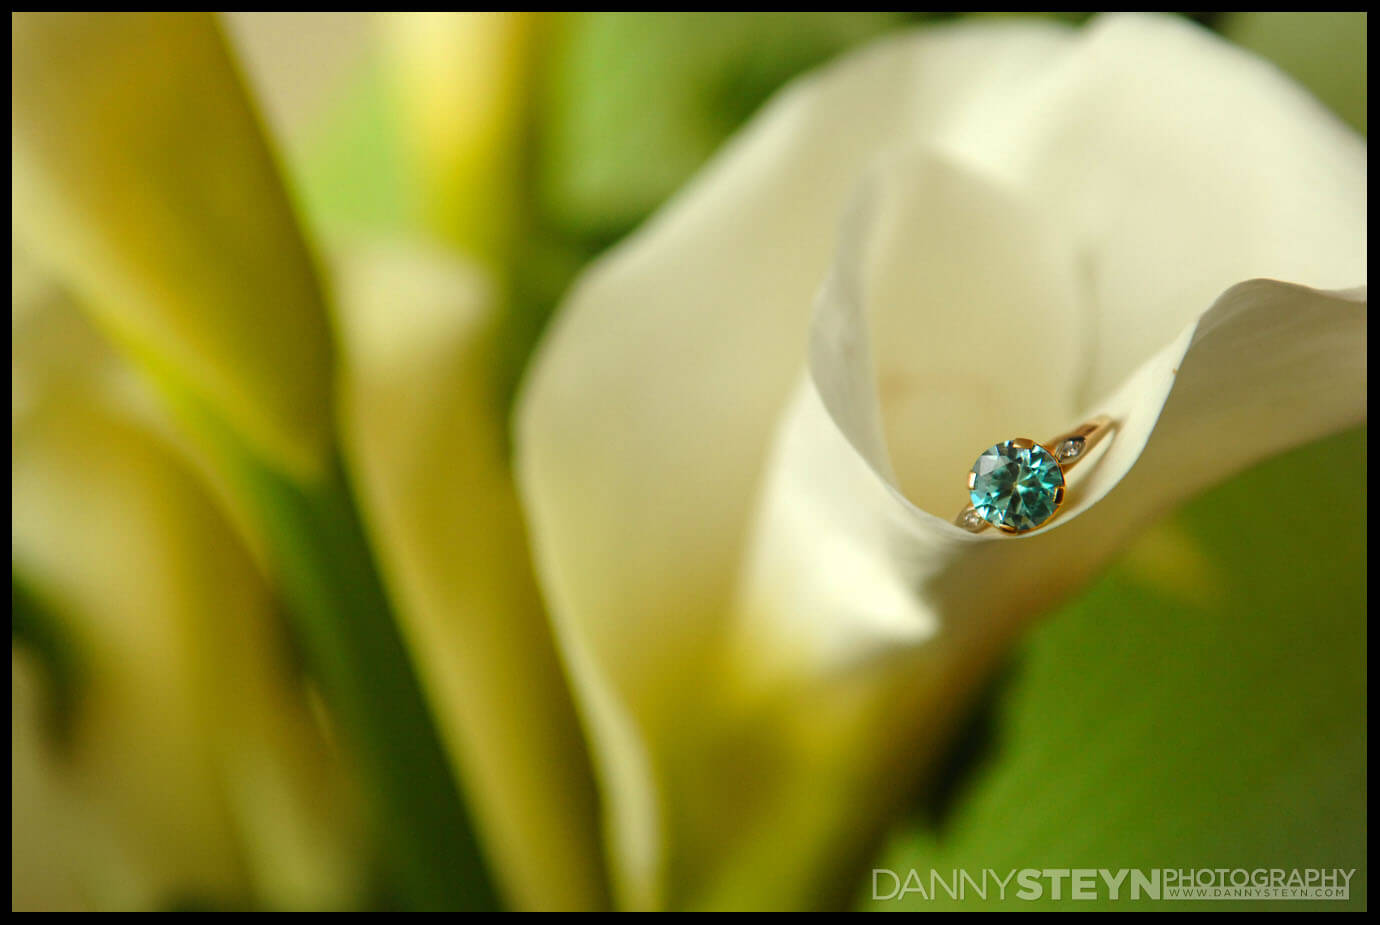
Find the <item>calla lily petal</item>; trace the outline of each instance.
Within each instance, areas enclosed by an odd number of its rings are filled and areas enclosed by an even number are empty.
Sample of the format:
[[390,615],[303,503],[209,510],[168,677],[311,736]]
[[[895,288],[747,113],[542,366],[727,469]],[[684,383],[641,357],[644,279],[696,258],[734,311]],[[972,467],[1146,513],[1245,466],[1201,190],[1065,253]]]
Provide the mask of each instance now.
[[661,815],[650,782],[646,737],[673,724],[665,715],[672,692],[698,686],[733,590],[752,500],[777,416],[799,378],[813,293],[826,273],[836,223],[863,163],[904,117],[922,127],[940,122],[968,97],[1015,81],[1070,40],[1063,30],[1042,24],[1007,25],[885,41],[850,70],[832,69],[830,82],[809,76],[786,91],[645,229],[588,272],[569,297],[535,363],[518,412],[519,482],[531,517],[534,550],[557,634],[596,740],[595,761],[612,801],[607,811],[615,888],[625,906],[661,904]]
[[311,262],[278,175],[212,16],[199,14],[130,14],[96,17],[58,13],[23,13],[12,16],[12,181],[15,234],[96,313],[111,335],[147,356],[158,369],[218,412],[266,459],[297,477],[320,474],[330,445],[330,345],[326,316]]
[[[962,703],[1018,629],[1095,572],[1142,528],[1174,503],[1265,455],[1365,420],[1365,293],[1331,293],[1260,279],[1233,287],[1100,408],[1120,424],[1107,453],[1073,481],[1080,495],[1051,527],[1028,537],[974,536],[909,502],[857,437],[881,414],[846,388],[849,361],[868,354],[866,336],[830,317],[848,305],[828,286],[817,317],[810,374],[787,416],[772,460],[729,645],[727,678],[744,717],[725,723],[742,761],[774,769],[769,800],[742,845],[750,854],[724,859],[722,883],[710,894],[710,905],[773,904],[835,898],[815,892],[838,859],[863,853],[941,742]],[[732,879],[741,870],[753,870],[753,883]],[[737,794],[720,793],[718,801],[742,800]]]
[[566,683],[531,571],[497,408],[494,341],[498,319],[493,281],[480,267],[416,244],[351,247],[337,262],[338,313],[342,330],[342,434],[363,490],[364,506],[402,622],[449,753],[466,785],[493,866],[515,907],[530,909],[586,909],[607,906],[591,773]]
[[535,15],[527,12],[393,12],[379,19],[400,110],[400,135],[410,174],[415,176],[424,225],[441,239],[452,242],[470,256],[492,267],[502,267],[510,258],[522,194],[518,181],[524,168],[520,149],[527,120],[535,34],[538,28]]
[[[1328,291],[1364,283],[1364,145],[1272,69],[1190,27],[1151,17],[1108,17],[1080,34],[1022,24],[951,28],[884,42],[786,90],[671,206],[576,285],[536,363],[518,414],[519,470],[541,576],[611,802],[606,813],[615,881],[624,905],[794,906],[836,902],[895,804],[952,727],[961,706],[1020,626],[1087,577],[1138,529],[1173,503],[1255,459],[1364,418],[1364,293]],[[987,444],[1014,436],[1048,437],[1104,410],[1120,428],[1102,457],[1086,461],[1060,522],[1030,537],[974,536],[952,526],[968,465]]]
[[1324,289],[1351,288],[1365,280],[1365,141],[1272,66],[1179,17],[1109,15],[1093,21],[1071,53],[1032,76],[999,107],[975,106],[934,140],[935,146],[1021,190],[1078,247],[1087,289],[1086,333],[1094,340],[1077,398],[1085,405],[1104,395],[1231,285],[1250,278],[1271,277]]

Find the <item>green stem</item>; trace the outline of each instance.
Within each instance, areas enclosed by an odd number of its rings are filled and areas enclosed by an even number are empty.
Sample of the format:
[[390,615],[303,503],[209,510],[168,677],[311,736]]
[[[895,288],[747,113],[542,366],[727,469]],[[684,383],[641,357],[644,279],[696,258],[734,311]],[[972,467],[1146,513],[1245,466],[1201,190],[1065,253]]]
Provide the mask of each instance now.
[[501,906],[482,859],[469,814],[462,801],[379,576],[344,465],[335,457],[320,484],[301,485],[249,456],[212,415],[184,407],[185,416],[209,442],[263,532],[291,629],[327,702],[370,803],[393,899],[411,909],[462,911],[493,910]]
[[25,645],[45,668],[49,686],[49,698],[45,708],[46,721],[55,741],[64,746],[71,738],[76,706],[80,696],[83,679],[83,664],[68,632],[56,610],[30,579],[12,563],[12,645]]

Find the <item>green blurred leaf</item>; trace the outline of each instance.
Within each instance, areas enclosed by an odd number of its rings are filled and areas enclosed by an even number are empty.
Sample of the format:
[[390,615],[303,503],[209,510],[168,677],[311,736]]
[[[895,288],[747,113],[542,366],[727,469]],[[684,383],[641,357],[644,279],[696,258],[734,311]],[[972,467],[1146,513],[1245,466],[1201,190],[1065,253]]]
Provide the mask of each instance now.
[[677,189],[734,129],[786,80],[856,43],[905,22],[904,13],[628,13],[569,13],[558,26],[547,75],[540,168],[543,202],[558,225],[608,241],[627,230]]
[[336,235],[403,231],[420,222],[421,208],[416,180],[407,175],[400,139],[400,118],[380,60],[375,56],[353,77],[334,107],[321,117],[319,129],[313,132],[299,155],[288,161],[288,175],[300,201],[302,213],[317,237],[328,240]]
[[397,13],[374,17],[366,55],[328,110],[316,118],[288,161],[289,172],[310,223],[327,240],[388,236],[437,239],[492,270],[507,269],[517,228],[525,218],[527,157],[530,80],[541,30],[537,13]]
[[45,706],[46,731],[57,744],[64,745],[70,738],[75,718],[75,708],[81,696],[84,670],[81,657],[56,611],[36,588],[12,566],[12,646],[22,646],[32,651],[43,669],[47,686]]
[[[1285,908],[1363,909],[1366,897],[1365,610],[1365,433],[1363,429],[1318,442],[1258,467],[1207,494],[1154,530],[1082,598],[1045,622],[1026,644],[1021,665],[999,694],[993,740],[940,826],[925,818],[902,825],[875,867],[930,871],[1068,867],[1117,868],[1325,867],[1358,868],[1349,903],[1282,903]],[[1069,908],[1053,902],[926,901],[911,893],[905,900],[873,903],[879,909]],[[1262,910],[1269,902],[1220,902],[1211,907]],[[1175,904],[1146,902],[1158,910]]]
[[[569,13],[558,21],[546,72],[538,163],[542,204],[557,227],[607,244],[622,235],[674,193],[734,130],[787,81],[855,45],[913,23],[957,18],[957,13],[840,12],[672,13]],[[968,14],[975,16],[1039,16],[1077,25],[1093,15],[1085,12]],[[1217,13],[1183,13],[1207,25],[1214,25]]]
[[1304,85],[1343,119],[1363,134],[1367,131],[1366,109],[1367,17],[1366,12],[1232,12],[1223,15],[1218,27],[1226,37],[1272,61]]

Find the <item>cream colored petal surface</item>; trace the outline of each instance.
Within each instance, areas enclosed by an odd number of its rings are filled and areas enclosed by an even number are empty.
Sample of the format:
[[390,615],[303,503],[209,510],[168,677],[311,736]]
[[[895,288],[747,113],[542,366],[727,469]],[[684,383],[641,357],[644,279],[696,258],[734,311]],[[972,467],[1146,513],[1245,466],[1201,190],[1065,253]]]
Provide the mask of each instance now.
[[589,632],[618,641],[630,660],[617,673],[656,678],[667,667],[625,643],[651,632],[666,651],[694,649],[703,621],[679,621],[668,611],[657,627],[645,625],[646,604],[665,609],[668,586],[705,598],[669,604],[695,613],[701,604],[722,600],[737,557],[742,524],[772,426],[803,364],[810,305],[829,262],[839,214],[865,164],[899,129],[920,134],[971,95],[1015,80],[1063,45],[1063,31],[1026,24],[985,30],[957,29],[899,39],[792,87],[645,230],[594,268],[576,287],[544,345],[526,391],[519,419],[520,459],[537,512],[540,545],[559,544],[572,561],[552,564],[554,594],[581,598],[577,609],[602,615]]
[[525,534],[508,465],[494,369],[495,295],[490,277],[475,265],[423,246],[381,245],[351,249],[338,261],[337,286],[345,345],[342,374],[342,432],[363,490],[364,508],[408,638],[450,755],[463,781],[494,871],[515,907],[527,909],[590,909],[608,905],[590,766],[529,563]]
[[962,499],[951,477],[935,478],[936,473],[966,472],[977,450],[1012,436],[1048,437],[1071,426],[1080,371],[1092,346],[1085,328],[1088,295],[1071,238],[1019,190],[974,172],[949,156],[924,148],[890,150],[875,159],[841,225],[834,268],[817,304],[809,353],[815,377],[854,445],[915,504],[946,517],[957,511]]
[[[841,860],[860,857],[923,774],[967,697],[1019,629],[1099,569],[1144,526],[1179,501],[1255,460],[1365,420],[1365,291],[1324,292],[1265,279],[1233,286],[1098,408],[1119,422],[1109,450],[1072,471],[1069,508],[1052,526],[1028,536],[972,535],[909,502],[877,460],[879,411],[869,386],[867,331],[845,245],[840,268],[823,292],[812,341],[812,367],[784,421],[764,491],[727,657],[729,694],[714,703],[722,725],[678,758],[687,767],[704,766],[676,778],[678,798],[696,801],[701,817],[713,806],[733,805],[733,825],[699,835],[694,851],[727,846],[700,899],[705,905],[735,907],[838,902],[841,894],[828,892]],[[758,791],[745,801],[738,781],[714,781],[708,766],[731,749],[740,767],[756,767]],[[956,500],[962,496],[962,468],[950,472]],[[964,182],[951,176],[945,190]]]
[[1266,276],[1325,289],[1350,288],[1366,280],[1366,157],[1364,140],[1273,66],[1180,17],[1110,14],[1095,19],[1061,60],[1019,89],[1002,107],[972,107],[934,142],[964,163],[991,172],[1024,192],[1077,246],[1090,295],[1087,331],[1096,346],[1079,388],[1079,401],[1086,405],[1112,389],[1224,290],[1240,280]]
[[218,410],[264,458],[300,477],[317,472],[329,444],[330,347],[325,315],[310,261],[259,126],[211,15],[20,13],[12,16],[12,180],[14,232],[43,264],[92,307],[104,328],[147,358],[147,363]]
[[[1041,245],[1048,232],[1016,201],[944,161],[924,156],[900,159],[869,180],[843,231],[838,264],[821,294],[811,338],[810,371],[786,415],[772,460],[719,675],[725,690],[692,698],[716,722],[681,723],[678,739],[661,747],[675,800],[691,807],[674,831],[687,855],[718,859],[686,901],[716,907],[834,904],[851,881],[847,861],[864,853],[933,757],[971,691],[1020,627],[1098,570],[1139,530],[1180,500],[1260,458],[1365,420],[1365,293],[1328,293],[1266,280],[1236,285],[1094,409],[1118,422],[1110,446],[1071,471],[1069,506],[1051,527],[1025,538],[969,534],[948,522],[965,497],[963,476],[974,455],[998,436],[974,442],[959,465],[944,466],[939,452],[922,482],[949,483],[953,501],[935,514],[915,506],[892,475],[882,426],[887,380],[875,378],[871,358],[907,348],[904,340],[872,344],[868,334],[900,309],[886,285],[899,270],[865,272],[866,265],[887,264],[894,230],[907,214],[924,215],[955,237],[960,251],[965,230],[988,243],[968,256],[1004,254],[1002,281],[984,304],[999,308],[1003,285],[1019,298],[1044,274],[1044,295],[1057,294],[1061,252]],[[920,302],[960,257],[935,245],[903,260]],[[1041,370],[1034,366],[1012,374],[1007,403],[992,396],[974,411],[984,423],[1042,391]],[[955,368],[921,400],[943,419],[956,391],[982,390],[984,370]],[[980,326],[995,357],[1042,343],[1014,322],[1004,330]],[[1071,382],[1057,367],[1045,374],[1056,387],[1042,409],[1051,431],[1078,424],[1057,387]],[[948,449],[960,433],[921,426],[930,443]],[[714,770],[731,753],[733,774]],[[954,333],[944,341],[961,351],[963,338]],[[1058,311],[1045,311],[1058,338]],[[922,361],[924,343],[909,345]],[[744,795],[744,775],[757,785]]]
[[548,602],[597,743],[596,759],[606,794],[616,890],[627,906],[659,904],[662,826],[646,750],[651,741],[674,734],[675,692],[696,686],[722,629],[750,505],[774,423],[802,369],[810,305],[828,264],[837,218],[864,163],[898,131],[924,134],[969,100],[1019,80],[1064,45],[1066,34],[1052,27],[1023,24],[901,37],[792,87],[635,238],[614,251],[577,285],[539,355],[517,418],[520,476]]
[[[154,406],[70,306],[56,296],[14,314],[16,402],[12,427],[12,538],[15,569],[51,609],[80,669],[71,736],[63,748],[15,734],[16,761],[37,765],[47,797],[25,810],[26,825],[56,827],[42,838],[54,878],[65,878],[84,903],[97,908],[148,908],[183,903],[309,907],[346,905],[357,899],[361,866],[351,800],[290,660],[268,589],[248,553],[181,452],[147,416]],[[28,834],[16,828],[16,877],[21,875]]]
[[350,87],[351,80],[368,61],[374,45],[373,14],[361,11],[238,11],[220,13],[223,29],[274,137],[295,156]]
[[[731,693],[711,702],[722,725],[678,758],[686,771],[673,777],[676,799],[691,801],[701,819],[731,806],[731,821],[707,832],[682,825],[676,832],[702,851],[716,844],[718,861],[689,901],[712,907],[753,908],[840,903],[857,880],[854,868],[924,776],[962,708],[1020,628],[1093,574],[1154,518],[1194,492],[1261,457],[1365,419],[1365,305],[1355,294],[1326,293],[1268,281],[1251,281],[1225,293],[1185,339],[1168,346],[1163,374],[1173,387],[1133,468],[1102,499],[1027,537],[973,536],[908,504],[853,447],[812,383],[805,383],[786,419],[764,497],[725,672]],[[736,773],[715,781],[710,771],[730,754]],[[1289,485],[1280,485],[1280,497],[1264,503],[1288,503]]]

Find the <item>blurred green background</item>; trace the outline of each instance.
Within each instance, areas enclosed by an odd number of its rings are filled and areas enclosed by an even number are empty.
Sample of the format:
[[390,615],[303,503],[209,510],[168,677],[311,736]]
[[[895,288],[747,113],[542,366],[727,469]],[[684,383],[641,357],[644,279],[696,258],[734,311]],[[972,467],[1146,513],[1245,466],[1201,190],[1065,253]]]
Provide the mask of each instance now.
[[[1260,465],[1201,497],[1146,534],[1108,573],[1032,633],[983,704],[949,762],[943,790],[900,820],[876,867],[928,870],[1075,867],[1358,867],[1348,903],[1282,903],[1291,910],[1366,907],[1365,429],[1337,436]],[[646,219],[779,87],[794,76],[878,34],[963,15],[955,13],[653,14],[556,14],[542,24],[525,106],[522,155],[502,201],[515,231],[492,255],[507,295],[496,403],[509,404],[531,351],[565,288],[583,266]],[[324,238],[415,229],[430,223],[429,206],[399,147],[399,114],[367,17],[327,14],[233,14],[226,26],[280,144],[291,188],[310,226]],[[1275,62],[1359,131],[1366,132],[1364,13],[1184,13]],[[13,644],[40,653],[66,692],[71,669],[16,579]],[[1001,904],[910,898],[873,904],[860,881],[858,907],[916,911]],[[307,35],[316,37],[309,71],[295,52]],[[1011,902],[1011,908],[1069,908],[1068,904]],[[1259,911],[1271,903],[1216,903]],[[1090,14],[1047,13],[1074,23]]]

